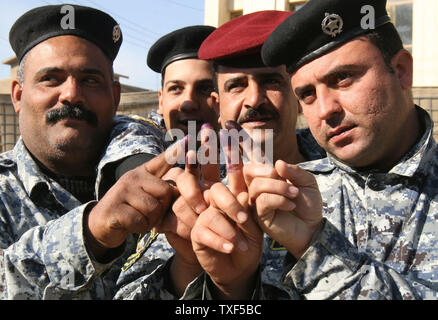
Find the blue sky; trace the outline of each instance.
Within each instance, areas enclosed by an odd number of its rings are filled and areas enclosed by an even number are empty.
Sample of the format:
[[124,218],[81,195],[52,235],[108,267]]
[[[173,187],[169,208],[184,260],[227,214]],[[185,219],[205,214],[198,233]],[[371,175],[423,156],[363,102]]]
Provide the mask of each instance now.
[[[124,41],[115,62],[115,72],[129,77],[129,79],[121,79],[123,83],[153,90],[157,90],[159,86],[160,76],[146,66],[146,56],[151,45],[159,38],[169,32],[190,25],[204,24],[204,0],[70,0],[65,2],[53,0],[0,0],[0,62],[14,55],[8,41],[9,30],[17,18],[27,11],[35,7],[51,4],[71,3],[98,8],[110,14],[120,23],[124,37]],[[0,78],[8,78],[10,70],[8,66],[0,64]]]

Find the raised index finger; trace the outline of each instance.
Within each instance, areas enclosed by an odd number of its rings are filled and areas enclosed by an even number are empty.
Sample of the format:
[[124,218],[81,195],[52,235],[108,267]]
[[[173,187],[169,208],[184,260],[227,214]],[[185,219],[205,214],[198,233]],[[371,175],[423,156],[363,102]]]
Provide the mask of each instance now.
[[239,147],[238,136],[236,140],[236,131],[234,130],[226,131],[228,130],[220,130],[219,134],[221,146],[226,160],[227,173],[228,181],[228,185],[231,192],[236,196],[242,192],[246,192],[247,190],[243,174],[243,164],[241,156]]
[[[265,154],[262,148],[261,143],[262,139],[264,141],[265,149],[271,146],[272,148],[272,134],[268,130],[260,129],[256,129],[252,130],[252,138],[237,122],[229,120],[231,121],[227,121],[225,125],[228,130],[237,130],[239,137],[239,144],[244,155],[248,160],[250,162],[272,165],[273,161],[272,156],[273,150],[268,150],[270,154]],[[253,139],[254,136],[257,139]]]
[[213,128],[209,123],[205,123],[201,128],[200,132],[201,138],[201,146],[198,152],[199,161],[201,166],[201,174],[202,180],[205,184],[210,185],[216,182],[220,182],[220,178],[219,159],[217,149],[217,139],[216,133]]

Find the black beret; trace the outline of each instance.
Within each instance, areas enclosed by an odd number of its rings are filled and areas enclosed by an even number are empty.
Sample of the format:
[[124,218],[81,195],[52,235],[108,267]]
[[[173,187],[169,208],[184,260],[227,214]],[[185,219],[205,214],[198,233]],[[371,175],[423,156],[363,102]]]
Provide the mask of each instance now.
[[10,43],[19,61],[20,61],[28,51],[40,43],[44,41],[57,36],[72,35],[83,38],[97,45],[111,61],[114,61],[123,40],[119,24],[109,15],[99,10],[93,8],[82,6],[65,4],[63,5],[52,5],[34,8],[23,15],[15,22],[10,31],[9,36]]
[[198,58],[198,50],[202,43],[216,28],[211,26],[198,25],[196,26],[191,26],[182,28],[165,35],[156,41],[149,50],[147,58],[147,65],[156,72],[162,73],[167,65],[177,60],[193,58]]
[[[396,32],[386,11],[386,0],[311,0],[294,14],[288,18],[275,29],[262,47],[262,57],[265,64],[269,66],[274,66],[283,64],[287,66],[288,71],[292,73],[305,64],[323,55],[360,35],[377,30],[385,25],[390,24]],[[374,20],[374,29],[371,27]],[[373,19],[369,19],[371,13]]]

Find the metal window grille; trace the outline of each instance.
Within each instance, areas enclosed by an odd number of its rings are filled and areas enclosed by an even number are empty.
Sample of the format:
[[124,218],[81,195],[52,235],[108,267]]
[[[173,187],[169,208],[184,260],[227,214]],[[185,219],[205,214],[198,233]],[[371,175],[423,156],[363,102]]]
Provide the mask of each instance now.
[[18,117],[15,112],[13,106],[11,102],[0,102],[0,151],[2,152],[13,149],[14,146],[20,135],[19,130],[18,121]]
[[143,117],[147,117],[150,112],[155,109],[156,109],[157,105],[156,103],[133,103],[129,104],[123,104],[119,105],[117,114],[131,115],[135,115]]

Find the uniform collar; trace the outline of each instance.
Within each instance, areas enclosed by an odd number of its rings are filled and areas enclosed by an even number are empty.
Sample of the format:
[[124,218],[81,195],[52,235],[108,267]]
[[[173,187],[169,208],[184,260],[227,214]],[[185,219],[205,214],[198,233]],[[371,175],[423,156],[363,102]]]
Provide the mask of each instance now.
[[429,114],[423,109],[417,106],[416,107],[420,121],[420,125],[422,125],[424,134],[408,153],[401,159],[399,163],[390,170],[389,173],[410,177],[421,171],[428,171],[428,165],[436,150],[436,143],[433,134],[433,122]]
[[296,129],[297,142],[298,148],[303,157],[308,161],[320,159],[326,157],[326,153],[324,149],[320,147],[308,128],[306,129]]
[[328,157],[318,160],[311,161],[300,163],[297,165],[301,168],[308,171],[316,174],[317,173],[328,173],[334,170],[336,167],[329,157],[329,154]]
[[15,146],[13,150],[13,154],[17,164],[17,171],[20,178],[27,193],[32,197],[32,193],[36,186],[42,184],[46,185],[49,190],[50,186],[45,175],[42,172],[30,154],[28,150],[25,146],[23,141],[21,137],[20,137]]

